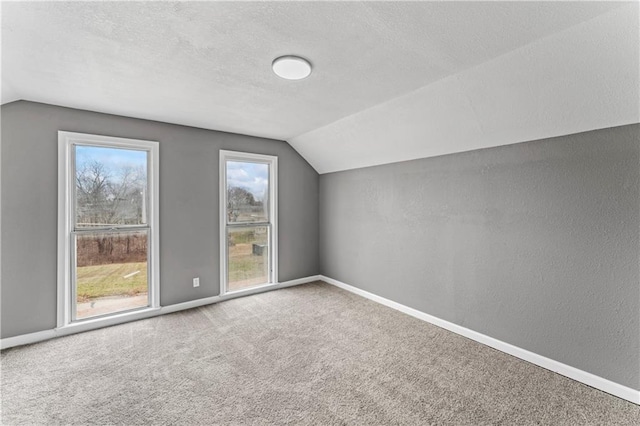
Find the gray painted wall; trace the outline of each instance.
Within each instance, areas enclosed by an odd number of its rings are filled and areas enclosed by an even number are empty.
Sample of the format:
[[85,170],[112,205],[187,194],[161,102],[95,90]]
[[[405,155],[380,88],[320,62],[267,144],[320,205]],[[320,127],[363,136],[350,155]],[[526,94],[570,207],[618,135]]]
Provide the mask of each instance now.
[[324,275],[635,389],[640,389],[640,181],[640,125],[633,125],[520,144],[323,175],[320,179],[320,271]]
[[[1,198],[2,205],[1,338],[55,328],[56,323],[57,213],[57,131],[62,130],[160,141],[160,239],[161,304],[165,306],[219,294],[219,166],[219,149],[226,149],[279,156],[279,281],[286,281],[318,274],[318,174],[285,142],[232,134],[27,102],[17,102],[1,106],[2,131]],[[193,289],[191,279],[200,276],[201,287]]]

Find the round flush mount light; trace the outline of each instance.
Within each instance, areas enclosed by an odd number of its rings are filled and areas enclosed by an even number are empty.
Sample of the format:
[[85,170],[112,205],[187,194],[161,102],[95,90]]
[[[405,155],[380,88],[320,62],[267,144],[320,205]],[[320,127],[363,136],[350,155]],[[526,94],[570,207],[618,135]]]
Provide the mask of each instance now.
[[272,64],[272,67],[275,74],[282,78],[290,80],[299,80],[308,77],[311,73],[312,68],[310,62],[301,57],[290,55],[275,58]]

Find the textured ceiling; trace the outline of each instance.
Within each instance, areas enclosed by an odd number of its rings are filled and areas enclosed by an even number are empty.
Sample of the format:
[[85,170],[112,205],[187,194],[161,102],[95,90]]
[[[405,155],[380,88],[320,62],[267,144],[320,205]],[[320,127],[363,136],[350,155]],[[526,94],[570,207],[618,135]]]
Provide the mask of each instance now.
[[[243,2],[97,2],[77,3],[55,2],[3,2],[2,7],[2,103],[22,99],[290,141],[320,173],[487,146],[487,139],[509,144],[537,134],[517,130],[535,128],[546,116],[542,113],[529,123],[530,108],[518,106],[523,101],[536,103],[535,108],[544,108],[545,102],[563,103],[554,98],[554,92],[589,90],[596,76],[619,78],[600,65],[593,73],[576,72],[575,67],[591,66],[592,55],[604,54],[606,60],[618,61],[625,54],[637,63],[637,40],[627,42],[638,19],[637,5],[608,2],[333,2]],[[286,54],[301,54],[314,62],[313,76],[297,82],[281,81],[269,68],[274,58]],[[615,62],[607,66],[622,69],[623,84],[629,84],[629,66]],[[622,22],[626,27],[609,37],[609,21]],[[596,116],[591,128],[613,124]],[[576,81],[557,81],[554,73],[560,69],[564,78],[574,77]],[[565,132],[561,123],[541,133]],[[628,93],[617,110],[629,107]],[[598,114],[583,106],[589,119]],[[594,24],[597,37],[589,36]],[[612,108],[606,101],[602,109]]]
[[289,140],[290,144],[321,173],[442,155],[527,141],[640,122],[640,44],[638,4],[620,8],[568,29],[532,43],[477,66],[461,72]]

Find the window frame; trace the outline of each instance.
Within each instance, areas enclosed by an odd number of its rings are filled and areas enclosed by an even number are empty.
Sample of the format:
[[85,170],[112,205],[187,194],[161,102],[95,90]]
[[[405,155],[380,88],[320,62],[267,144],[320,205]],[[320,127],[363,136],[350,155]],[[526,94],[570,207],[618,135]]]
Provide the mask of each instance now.
[[[219,150],[219,172],[220,176],[219,199],[219,230],[220,252],[220,295],[237,294],[252,292],[256,289],[278,285],[278,203],[278,156],[226,150]],[[265,164],[269,164],[269,220],[265,222],[241,222],[229,224],[227,218],[227,178],[226,167],[227,161],[247,162]],[[239,290],[229,291],[228,286],[228,275],[227,271],[228,263],[227,230],[228,225],[235,228],[258,226],[267,226],[269,242],[269,274],[267,283]]]
[[[58,253],[57,302],[57,328],[65,328],[90,323],[97,327],[111,323],[114,319],[140,316],[152,311],[160,309],[159,232],[159,142],[64,131],[58,131]],[[148,222],[145,226],[139,225],[126,225],[114,227],[94,228],[94,231],[118,229],[128,232],[137,229],[148,229],[148,278],[149,290],[148,297],[149,303],[147,307],[115,312],[110,314],[74,320],[75,315],[72,311],[75,305],[73,298],[74,293],[73,282],[76,248],[74,242],[74,236],[76,216],[75,203],[75,164],[74,149],[76,145],[139,150],[147,152],[147,217]]]

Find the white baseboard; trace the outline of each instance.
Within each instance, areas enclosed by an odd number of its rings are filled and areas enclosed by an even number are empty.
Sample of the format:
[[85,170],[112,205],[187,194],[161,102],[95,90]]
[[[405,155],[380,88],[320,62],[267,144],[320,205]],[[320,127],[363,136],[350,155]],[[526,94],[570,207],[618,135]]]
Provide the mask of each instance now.
[[93,330],[105,327],[180,311],[220,302],[222,301],[278,289],[307,283],[320,280],[322,279],[319,275],[307,277],[254,288],[245,291],[241,291],[227,294],[223,296],[214,296],[142,311],[134,312],[114,317],[111,321],[102,321],[96,324],[90,321],[73,324],[66,327],[47,330],[0,339],[0,349],[5,349],[34,343],[76,333]]
[[279,283],[278,287],[280,288],[293,286],[297,285],[304,284],[316,281],[321,281],[323,276],[319,275],[313,275],[315,276],[311,276]]
[[381,304],[455,333],[534,364],[562,375],[636,404],[640,404],[640,391],[625,386],[565,364],[477,332],[425,313],[336,280],[322,275],[321,280],[330,284]]
[[0,349],[5,349],[17,346],[20,346],[34,343],[51,339],[59,336],[55,329],[51,329],[42,331],[26,334],[0,339]]
[[223,301],[265,292],[307,283],[315,281],[321,280],[320,275],[316,275],[298,279],[256,287],[249,289],[206,298],[198,299],[186,302],[161,307],[161,314],[165,314],[203,306]]

